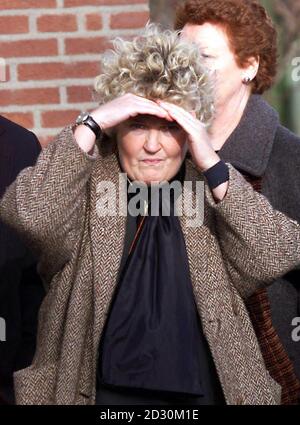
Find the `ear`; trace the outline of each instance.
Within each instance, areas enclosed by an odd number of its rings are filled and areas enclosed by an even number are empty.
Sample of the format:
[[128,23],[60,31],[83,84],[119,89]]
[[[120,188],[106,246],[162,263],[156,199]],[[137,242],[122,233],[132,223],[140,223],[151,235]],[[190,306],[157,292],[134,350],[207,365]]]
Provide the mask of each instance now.
[[259,57],[250,57],[247,61],[247,63],[243,69],[244,71],[244,77],[247,77],[251,79],[252,82],[255,78],[258,72],[259,68],[259,64],[260,62]]

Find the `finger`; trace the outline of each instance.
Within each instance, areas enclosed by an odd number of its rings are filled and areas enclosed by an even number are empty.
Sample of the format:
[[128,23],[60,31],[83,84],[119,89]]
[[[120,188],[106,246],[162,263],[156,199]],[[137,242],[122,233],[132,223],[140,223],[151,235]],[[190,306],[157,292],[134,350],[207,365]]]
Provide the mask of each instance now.
[[167,102],[158,100],[159,105],[168,111],[172,110],[174,111],[178,111],[184,116],[192,122],[194,123],[196,128],[200,125],[204,130],[207,127],[203,122],[198,119],[195,111],[188,111],[181,107],[172,103]]
[[184,109],[181,107],[172,103],[161,101],[159,103],[161,107],[162,107],[168,111],[171,116],[172,116],[171,112],[177,116],[179,120],[184,117],[185,117],[188,122],[193,126],[195,131],[199,131],[200,128],[205,131],[206,131],[206,125],[202,122],[196,117],[196,113],[195,111],[191,111],[189,112]]
[[136,116],[140,114],[148,114],[152,115],[165,119],[169,121],[173,121],[169,114],[165,109],[161,108],[157,108],[147,105],[142,105],[137,105],[133,110],[130,115],[132,117]]
[[176,111],[176,110],[181,113],[187,117],[191,118],[195,119],[194,118],[191,112],[195,112],[193,111],[190,112],[183,108],[177,105],[172,103],[159,100],[158,101],[157,103],[162,107],[165,107],[165,109],[170,110]]
[[123,97],[125,101],[125,104],[129,105],[131,110],[130,115],[131,117],[136,116],[139,114],[149,114],[157,116],[165,119],[169,121],[173,121],[168,112],[154,101],[144,97],[130,93],[126,93]]
[[162,108],[160,104],[155,100],[157,99],[149,99],[141,97],[140,98],[139,96],[138,101],[144,102],[148,104],[155,105],[157,107]]
[[138,104],[139,105],[150,105],[155,107],[156,108],[161,108],[161,107],[155,100],[146,98],[141,96],[135,95],[133,95],[134,99],[134,103]]
[[167,104],[169,105],[162,104],[161,106],[168,111],[169,115],[174,118],[176,115],[176,119],[180,125],[184,122],[181,120],[185,120],[190,126],[196,130],[199,129],[199,124],[200,122],[188,112],[179,107],[177,107],[174,105]]
[[175,110],[171,110],[170,108],[169,113],[170,115],[183,129],[187,133],[192,136],[196,129],[193,123],[188,119],[182,115],[182,113]]
[[150,100],[145,98],[140,97],[137,102],[137,106],[136,106],[138,113],[143,114],[147,114],[149,110],[150,111],[158,111],[158,116],[166,119],[169,121],[173,121],[167,110],[163,108],[153,101]]
[[176,105],[164,102],[160,102],[160,104],[164,109],[168,111],[169,115],[174,118],[176,117],[176,119],[180,125],[182,123],[184,119],[196,127],[195,124],[197,125],[198,123],[193,116],[182,108]]

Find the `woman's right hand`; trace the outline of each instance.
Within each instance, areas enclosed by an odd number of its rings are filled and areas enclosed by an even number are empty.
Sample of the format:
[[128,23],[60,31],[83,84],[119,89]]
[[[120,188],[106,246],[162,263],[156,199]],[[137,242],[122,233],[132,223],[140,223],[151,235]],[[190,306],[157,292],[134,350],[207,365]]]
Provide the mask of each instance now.
[[[173,121],[166,110],[161,107],[154,101],[129,93],[128,93],[117,98],[102,105],[90,113],[93,119],[97,122],[104,132],[105,132],[126,120],[139,114],[147,114],[154,115],[158,117]],[[79,125],[76,129],[74,133],[75,138],[80,147],[86,152],[92,154],[96,138],[92,131],[84,125]]]

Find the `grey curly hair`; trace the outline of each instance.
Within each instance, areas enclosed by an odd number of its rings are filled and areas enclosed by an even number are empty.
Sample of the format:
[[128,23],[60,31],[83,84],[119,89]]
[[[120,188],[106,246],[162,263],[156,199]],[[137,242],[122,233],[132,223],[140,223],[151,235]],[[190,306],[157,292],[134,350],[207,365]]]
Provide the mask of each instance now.
[[99,104],[103,104],[126,93],[130,93],[150,99],[159,99],[168,101],[196,113],[197,118],[207,125],[211,122],[213,115],[213,85],[208,70],[204,65],[198,47],[194,44],[178,39],[179,31],[167,30],[162,30],[158,24],[148,23],[141,33],[130,41],[126,41],[119,37],[112,40],[114,49],[107,51],[101,55],[102,63],[102,74],[96,77],[94,85],[95,97]]

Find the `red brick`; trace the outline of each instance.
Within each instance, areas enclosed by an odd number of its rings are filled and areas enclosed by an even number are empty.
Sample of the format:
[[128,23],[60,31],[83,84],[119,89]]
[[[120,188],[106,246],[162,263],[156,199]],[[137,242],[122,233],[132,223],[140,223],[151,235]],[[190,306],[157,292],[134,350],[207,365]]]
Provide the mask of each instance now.
[[99,14],[93,13],[95,14],[90,14],[86,15],[86,29],[89,30],[94,31],[102,29],[103,24],[102,23],[102,18],[101,14]]
[[112,47],[111,42],[105,37],[91,37],[87,38],[65,38],[65,48],[66,54],[78,54],[97,53],[101,53],[107,49]]
[[42,125],[44,128],[48,128],[63,127],[69,124],[74,123],[81,110],[77,109],[79,110],[74,110],[54,111],[50,111],[42,112]]
[[31,112],[25,113],[18,112],[12,113],[4,113],[3,111],[2,115],[8,119],[26,128],[31,129],[33,128],[33,115]]
[[89,102],[93,101],[92,93],[93,91],[93,87],[89,86],[70,86],[72,87],[67,87],[67,97],[68,103],[78,103]]
[[144,27],[147,22],[149,18],[149,13],[147,12],[123,12],[125,13],[120,13],[111,15],[110,20],[110,27],[113,29],[127,29],[140,28]]
[[57,39],[48,39],[46,40],[29,40],[2,42],[0,44],[0,56],[5,58],[10,57],[22,57],[45,56],[53,56],[58,54]]
[[6,80],[9,81],[10,81],[11,76],[10,73],[10,68],[8,64],[6,67]]
[[46,104],[60,103],[59,88],[44,88],[42,89],[29,89],[7,90],[0,90],[0,105],[23,105]]
[[29,24],[28,17],[26,16],[1,16],[0,19],[0,34],[12,34],[27,33],[29,30]]
[[105,5],[109,6],[116,5],[120,5],[141,4],[148,4],[148,0],[65,0],[64,3],[64,7],[68,7],[88,6],[89,5],[94,6],[98,6]]
[[96,62],[85,62],[63,63],[57,62],[55,63],[25,64],[20,64],[17,69],[18,71],[18,78],[20,81],[37,80],[69,79],[72,78],[93,78],[97,76],[100,72],[100,63]]
[[48,15],[40,16],[37,20],[37,25],[38,31],[43,32],[69,32],[77,30],[77,23],[76,16],[71,14],[64,14],[60,15]]
[[18,9],[39,8],[55,8],[56,6],[56,0],[4,0],[0,0],[0,9]]

